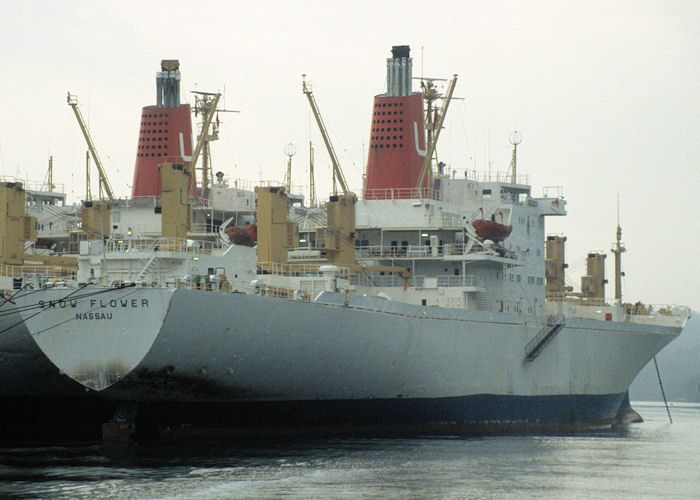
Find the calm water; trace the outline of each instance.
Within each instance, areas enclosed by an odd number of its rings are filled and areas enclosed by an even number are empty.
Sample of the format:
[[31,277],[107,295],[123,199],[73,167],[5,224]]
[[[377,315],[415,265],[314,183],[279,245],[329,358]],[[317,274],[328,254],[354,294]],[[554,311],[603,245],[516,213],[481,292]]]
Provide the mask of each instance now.
[[157,445],[126,447],[80,446],[37,448],[0,448],[0,497],[84,498],[520,498],[700,498],[700,405],[672,406],[673,424],[669,424],[664,406],[634,404],[647,422],[605,432],[562,436],[519,436],[515,437],[333,440],[257,444],[211,443],[196,445]]

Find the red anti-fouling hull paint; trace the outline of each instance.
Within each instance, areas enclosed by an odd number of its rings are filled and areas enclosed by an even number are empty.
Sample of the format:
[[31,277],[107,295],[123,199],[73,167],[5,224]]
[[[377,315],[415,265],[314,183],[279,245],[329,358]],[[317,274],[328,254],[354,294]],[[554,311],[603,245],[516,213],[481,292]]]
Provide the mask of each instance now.
[[[376,96],[374,102],[365,187],[365,199],[404,198],[412,198],[412,188],[416,188],[427,149],[427,144],[424,123],[422,94],[416,93],[410,95],[397,97]],[[427,176],[423,186],[427,186]]]
[[169,108],[153,106],[144,107],[142,111],[132,191],[132,197],[161,196],[161,176],[158,167],[159,163],[166,161],[176,163],[189,164],[192,156],[192,129],[190,109],[190,105],[182,105]]

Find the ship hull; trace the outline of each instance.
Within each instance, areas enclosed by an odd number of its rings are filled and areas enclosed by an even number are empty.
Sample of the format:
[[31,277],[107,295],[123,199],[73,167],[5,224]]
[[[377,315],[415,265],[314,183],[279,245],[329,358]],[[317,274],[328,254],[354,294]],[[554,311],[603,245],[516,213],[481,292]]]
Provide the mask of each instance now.
[[60,372],[35,343],[13,302],[5,302],[0,308],[0,374],[0,442],[7,445],[17,443],[24,445],[30,442],[47,443],[81,440],[94,440],[100,437],[101,423],[110,418],[114,411],[115,403],[98,396]]
[[315,303],[250,295],[175,289],[101,289],[100,298],[75,299],[74,305],[60,299],[67,291],[48,290],[34,300],[44,302],[44,313],[25,319],[38,345],[64,373],[112,400],[137,402],[145,409],[159,404],[184,405],[192,416],[200,404],[229,409],[220,412],[242,427],[331,426],[362,428],[475,429],[484,428],[508,430],[611,425],[627,408],[626,389],[649,359],[680,332],[678,328],[571,319],[532,362],[524,360],[526,345],[542,329],[542,324],[513,315],[418,306],[371,298],[348,296],[326,292]]
[[157,423],[159,437],[198,435],[216,436],[223,435],[247,437],[262,436],[338,435],[361,436],[470,435],[509,433],[551,433],[608,428],[614,424],[629,422],[625,405],[626,393],[609,395],[533,397],[483,395],[452,398],[341,400],[248,401],[238,402],[139,402],[137,421]]
[[85,388],[68,377],[60,373],[58,368],[48,359],[34,341],[16,307],[12,302],[6,301],[0,307],[0,398],[42,396],[50,395],[55,396],[79,396],[85,394]]

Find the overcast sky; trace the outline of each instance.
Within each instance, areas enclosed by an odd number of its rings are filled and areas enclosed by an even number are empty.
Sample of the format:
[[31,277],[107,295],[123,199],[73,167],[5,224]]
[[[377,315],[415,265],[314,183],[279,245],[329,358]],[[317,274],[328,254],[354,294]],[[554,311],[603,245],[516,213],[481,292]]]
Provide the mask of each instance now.
[[[625,299],[653,303],[682,303],[700,311],[700,201],[700,1],[680,1],[368,1],[189,2],[177,1],[0,1],[2,44],[0,147],[0,175],[42,181],[52,154],[56,179],[75,202],[85,196],[85,143],[65,98],[68,91],[77,95],[115,192],[123,197],[130,194],[141,107],[155,103],[155,74],[164,58],[180,59],[183,101],[192,101],[190,90],[225,91],[225,106],[241,113],[221,115],[221,140],[213,146],[214,171],[251,181],[284,178],[286,143],[295,143],[293,183],[307,185],[308,141],[314,141],[318,194],[327,194],[330,184],[329,161],[301,90],[301,73],[307,73],[350,186],[359,191],[368,141],[373,95],[384,92],[386,60],[392,45],[410,44],[415,75],[446,78],[459,74],[455,95],[465,99],[453,102],[438,146],[440,159],[459,172],[469,169],[506,171],[510,156],[509,134],[516,128],[524,137],[519,149],[519,172],[529,175],[535,196],[541,195],[544,186],[562,186],[570,215],[548,221],[548,233],[566,233],[570,281],[577,284],[588,251],[608,251],[616,233],[616,198],[619,193],[623,239],[628,249],[623,259]],[[608,256],[609,297],[613,295],[612,260]]]

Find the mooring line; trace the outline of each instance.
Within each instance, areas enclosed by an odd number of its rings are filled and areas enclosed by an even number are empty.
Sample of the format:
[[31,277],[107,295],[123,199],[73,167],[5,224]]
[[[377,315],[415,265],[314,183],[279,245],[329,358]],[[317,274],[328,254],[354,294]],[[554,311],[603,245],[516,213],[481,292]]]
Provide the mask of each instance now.
[[[9,311],[8,314],[23,312],[34,309],[38,309],[40,310],[26,318],[22,318],[19,322],[13,324],[0,331],[0,335],[21,324],[43,312],[48,309],[42,309],[38,304],[31,304],[27,306],[18,307],[13,310]],[[82,290],[89,285],[86,283],[73,291],[63,298],[65,301],[78,292]],[[90,294],[85,294],[85,296],[95,295],[101,292],[93,292]],[[79,295],[73,298],[80,298],[84,297]]]
[[655,355],[653,358],[660,387],[664,402],[668,415],[670,423],[673,423],[668,403],[666,398],[665,393],[660,375],[658,364]]

